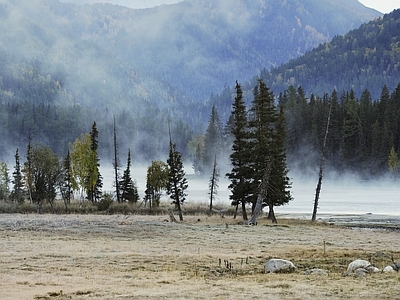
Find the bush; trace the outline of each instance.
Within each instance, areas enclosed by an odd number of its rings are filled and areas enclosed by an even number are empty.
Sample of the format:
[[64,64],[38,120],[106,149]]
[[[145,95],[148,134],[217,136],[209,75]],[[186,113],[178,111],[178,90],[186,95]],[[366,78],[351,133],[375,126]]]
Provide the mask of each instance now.
[[112,195],[109,193],[104,193],[101,199],[97,205],[98,212],[99,211],[104,211],[108,210],[113,202]]

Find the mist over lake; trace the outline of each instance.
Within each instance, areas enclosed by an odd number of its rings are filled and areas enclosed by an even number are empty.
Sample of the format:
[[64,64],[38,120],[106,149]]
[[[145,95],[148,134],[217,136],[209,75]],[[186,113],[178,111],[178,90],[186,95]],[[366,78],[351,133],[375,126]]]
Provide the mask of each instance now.
[[[318,214],[324,214],[345,215],[349,214],[360,215],[364,215],[368,214],[377,215],[398,216],[400,220],[400,186],[397,181],[389,179],[363,181],[355,177],[344,177],[332,179],[328,176],[323,179],[319,202]],[[275,207],[276,214],[308,214],[311,218],[315,196],[318,174],[313,178],[309,177],[305,178],[298,173],[293,174],[289,174],[293,183],[291,191],[294,198],[288,205]],[[185,203],[209,203],[208,187],[209,181],[208,176],[202,177],[195,175],[189,165],[185,165],[186,174],[189,186]],[[228,188],[230,181],[221,175],[219,179],[219,184],[218,193],[214,202],[216,207],[220,206],[230,204],[229,196],[230,192]],[[146,183],[146,177],[147,167],[135,165],[131,170],[132,177],[137,183],[141,199],[143,199]],[[114,175],[112,167],[102,167],[101,172],[104,184],[104,191],[114,191]],[[162,200],[169,201],[168,196],[164,194]],[[263,212],[268,212],[265,208]]]

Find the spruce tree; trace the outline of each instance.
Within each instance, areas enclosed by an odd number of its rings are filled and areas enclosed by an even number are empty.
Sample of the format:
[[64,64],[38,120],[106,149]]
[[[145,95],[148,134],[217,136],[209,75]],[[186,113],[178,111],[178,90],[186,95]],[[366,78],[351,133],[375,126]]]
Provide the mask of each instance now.
[[64,201],[66,212],[68,212],[68,206],[70,203],[71,197],[73,194],[72,184],[71,165],[71,158],[69,150],[68,152],[62,163],[62,174],[60,182],[60,189],[62,197]]
[[15,164],[12,183],[13,183],[13,189],[11,195],[12,200],[17,203],[23,203],[24,201],[24,188],[23,190],[24,185],[23,178],[21,170],[20,160],[19,151],[17,147],[16,151],[14,158],[15,156]]
[[185,191],[188,187],[187,180],[185,177],[181,155],[176,149],[176,145],[170,141],[170,146],[169,157],[167,161],[169,168],[168,172],[167,193],[173,201],[172,204],[174,204],[178,212],[180,221],[184,221],[183,220],[181,205],[185,200],[186,195]]
[[231,133],[234,139],[233,141],[232,150],[230,157],[232,168],[231,172],[225,175],[231,180],[229,187],[231,191],[230,199],[232,200],[232,205],[236,206],[234,218],[235,217],[240,204],[242,207],[242,211],[243,219],[247,221],[246,204],[251,196],[251,186],[252,170],[250,164],[250,156],[248,140],[248,126],[246,109],[240,84],[236,81],[236,96],[233,105],[231,123]]
[[100,200],[102,192],[102,185],[103,187],[102,178],[99,168],[100,168],[100,160],[98,154],[98,137],[99,131],[98,133],[96,122],[94,122],[91,129],[90,136],[91,145],[90,147],[94,154],[95,164],[93,164],[94,168],[90,170],[87,180],[91,183],[92,178],[96,177],[94,185],[90,185],[88,192],[88,199],[94,203],[98,202]]
[[[272,92],[268,88],[263,81],[259,80],[254,90],[254,99],[250,111],[250,116],[249,125],[251,137],[252,168],[254,172],[253,176],[252,189],[253,195],[252,204],[255,204],[257,195],[257,191],[260,184],[265,173],[266,167],[273,164],[274,156],[273,147],[276,137],[275,132],[275,128],[277,120],[277,115],[276,108],[273,103],[274,99]],[[273,180],[270,177],[270,182]]]
[[253,170],[252,195],[253,193],[252,204],[255,205],[260,186],[267,170],[270,168],[267,190],[264,200],[265,205],[269,206],[271,219],[276,223],[273,207],[285,204],[292,199],[291,195],[288,189],[291,187],[288,176],[288,171],[286,161],[286,147],[285,149],[286,127],[283,109],[282,106],[278,115],[274,101],[274,95],[265,84],[262,80],[259,80],[254,92],[254,99],[252,103],[249,125],[251,137],[252,161],[251,163]]
[[127,201],[131,203],[135,203],[139,200],[139,196],[137,187],[134,181],[132,180],[130,172],[131,162],[131,153],[129,149],[128,151],[127,166],[125,170],[124,171],[122,179],[119,185],[121,194],[121,202]]
[[280,206],[286,204],[293,199],[290,192],[291,184],[290,180],[288,176],[289,169],[287,168],[285,139],[286,137],[284,109],[281,106],[280,108],[275,129],[275,134],[271,145],[272,159],[269,181],[269,184],[267,190],[266,202],[269,208],[269,218],[276,224],[276,220],[274,212],[274,206]]

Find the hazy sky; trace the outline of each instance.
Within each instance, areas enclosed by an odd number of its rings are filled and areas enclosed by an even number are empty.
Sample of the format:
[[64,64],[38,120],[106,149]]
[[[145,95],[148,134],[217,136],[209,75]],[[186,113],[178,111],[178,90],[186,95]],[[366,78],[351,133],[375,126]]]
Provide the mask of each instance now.
[[[116,4],[130,7],[135,8],[148,8],[156,6],[163,4],[171,4],[180,2],[183,0],[62,0],[60,1],[80,3],[84,2],[89,3],[108,2]],[[359,0],[359,2],[363,3],[365,6],[373,8],[383,13],[389,13],[395,9],[400,8],[400,0]]]
[[394,10],[395,9],[400,8],[400,0],[359,0],[359,2],[363,3],[365,6],[373,8],[379,11],[384,13],[388,13]]

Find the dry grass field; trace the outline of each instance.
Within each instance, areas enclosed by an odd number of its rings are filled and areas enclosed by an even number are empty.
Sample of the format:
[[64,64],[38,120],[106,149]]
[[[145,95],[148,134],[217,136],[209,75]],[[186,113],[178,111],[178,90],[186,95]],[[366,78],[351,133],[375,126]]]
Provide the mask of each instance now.
[[[35,215],[5,214],[0,216],[0,299],[207,299],[400,299],[400,273],[377,273],[360,278],[342,275],[351,261],[359,258],[369,260],[381,269],[391,263],[390,255],[400,262],[400,232],[395,230],[349,228],[323,223],[311,224],[305,221],[290,219],[279,219],[280,225],[272,226],[267,220],[261,220],[258,226],[243,226],[230,217],[185,216],[185,223],[167,223],[168,216],[106,215]],[[281,258],[290,260],[298,267],[292,274],[265,274],[263,266],[269,258]],[[330,275],[303,275],[304,270],[316,267],[328,270]]]

